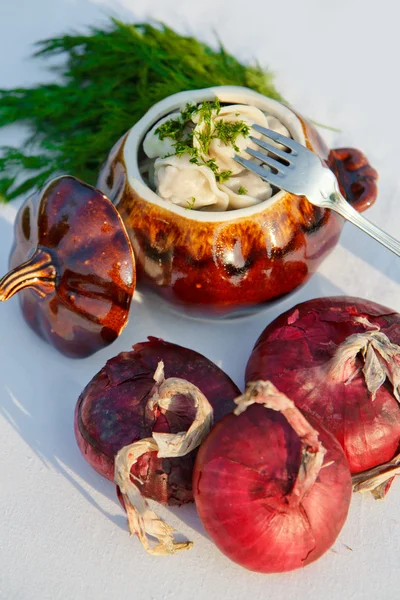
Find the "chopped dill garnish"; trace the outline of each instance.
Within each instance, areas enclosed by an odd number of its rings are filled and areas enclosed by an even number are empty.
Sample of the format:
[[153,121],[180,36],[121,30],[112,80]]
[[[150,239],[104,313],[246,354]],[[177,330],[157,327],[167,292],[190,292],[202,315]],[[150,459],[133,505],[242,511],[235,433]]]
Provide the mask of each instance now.
[[160,140],[163,140],[164,138],[179,139],[182,134],[183,128],[183,123],[181,119],[175,118],[177,119],[171,118],[156,129],[155,132],[158,136]]
[[[197,165],[209,167],[213,172],[218,183],[222,183],[228,180],[232,174],[231,170],[221,171],[214,158],[207,159],[212,139],[220,139],[226,146],[231,145],[237,153],[241,150],[235,143],[239,135],[246,137],[250,134],[250,127],[243,121],[233,121],[213,120],[212,117],[218,116],[222,107],[218,98],[211,102],[205,101],[198,106],[187,104],[185,109],[181,110],[180,118],[171,118],[155,130],[160,140],[168,137],[175,141],[173,145],[177,156],[187,154],[191,157],[190,162]],[[201,124],[200,130],[192,132],[189,127],[189,122]],[[199,148],[193,146],[194,136]]]
[[181,140],[186,128],[191,121],[191,118],[194,112],[197,112],[197,106],[192,104],[187,103],[185,109],[181,110],[181,113],[179,117],[169,119],[161,125],[155,130],[155,135],[156,133],[161,141],[165,138],[170,138],[176,140]]
[[220,120],[215,123],[215,132],[214,137],[218,138],[226,145],[232,145],[235,151],[238,152],[240,151],[239,147],[236,145],[236,141],[239,135],[248,136],[250,132],[250,127],[243,121],[224,121]]
[[192,210],[194,207],[196,202],[196,198],[195,197],[191,197],[191,199],[186,201],[187,206],[184,208],[187,210]]
[[181,117],[182,119],[185,123],[190,121],[193,114],[193,113],[197,111],[197,107],[195,104],[187,103],[185,109],[181,110]]
[[245,187],[241,186],[240,186],[237,193],[239,194],[237,195],[243,195],[247,194],[248,190]]
[[213,174],[218,174],[219,172],[219,168],[216,163],[216,160],[213,158],[205,161],[205,166],[207,166],[215,173]]
[[201,103],[197,109],[198,119],[199,117],[199,123],[205,122],[206,123],[211,124],[211,118],[214,112],[217,116],[221,110],[221,106],[218,98],[213,101],[205,101]]
[[195,136],[199,144],[201,152],[204,154],[208,154],[211,141],[213,137],[211,133],[211,124],[206,122],[202,131],[195,132]]
[[223,182],[228,180],[232,174],[232,171],[228,170],[229,171],[223,171],[221,172],[217,164],[215,159],[209,159],[204,162],[204,165],[210,168],[213,172],[215,176],[218,183],[223,183]]
[[228,180],[232,174],[232,171],[228,170],[227,171],[223,171],[219,173],[216,177],[218,183],[222,183]]
[[178,141],[174,143],[175,153],[177,156],[181,156],[187,153],[191,158],[191,162],[196,163],[199,157],[197,148],[194,148],[191,144],[191,139],[188,140]]

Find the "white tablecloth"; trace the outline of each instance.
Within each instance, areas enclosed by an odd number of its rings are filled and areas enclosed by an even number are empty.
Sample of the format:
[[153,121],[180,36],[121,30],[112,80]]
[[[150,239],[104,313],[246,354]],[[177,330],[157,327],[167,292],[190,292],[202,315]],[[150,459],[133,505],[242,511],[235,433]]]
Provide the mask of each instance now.
[[[0,307],[0,551],[0,599],[5,600],[113,600],[117,598],[152,599],[265,599],[394,600],[399,598],[400,480],[382,503],[368,497],[354,497],[347,523],[333,549],[317,562],[303,570],[284,575],[264,576],[247,572],[225,559],[208,539],[192,506],[174,510],[160,508],[159,513],[195,543],[194,550],[174,557],[156,559],[144,554],[137,540],[128,538],[125,518],[112,485],[93,472],[81,456],[75,442],[72,425],[74,405],[81,389],[111,356],[152,334],[199,350],[223,367],[241,386],[245,364],[257,335],[274,316],[301,300],[323,295],[346,294],[369,298],[400,310],[398,259],[350,225],[346,225],[339,244],[308,285],[273,309],[242,321],[207,323],[175,317],[152,300],[136,296],[129,325],[117,343],[87,360],[67,360],[37,338],[21,319],[17,297]],[[325,135],[334,146],[353,145],[363,150],[380,173],[379,199],[367,216],[392,234],[399,236],[399,154],[396,140],[400,140],[398,65],[400,38],[398,34],[399,11],[395,0],[278,1],[266,0],[204,0],[197,2],[170,0],[121,0],[117,5],[111,0],[11,0],[0,3],[0,87],[24,85],[49,78],[37,62],[28,61],[33,41],[88,24],[101,23],[110,12],[128,20],[158,19],[212,42],[215,30],[228,49],[242,59],[257,59],[277,72],[277,87],[298,110],[316,120],[340,128],[343,133]],[[0,273],[6,272],[16,204],[0,208]],[[22,134],[17,127],[0,132],[0,144],[14,143]]]

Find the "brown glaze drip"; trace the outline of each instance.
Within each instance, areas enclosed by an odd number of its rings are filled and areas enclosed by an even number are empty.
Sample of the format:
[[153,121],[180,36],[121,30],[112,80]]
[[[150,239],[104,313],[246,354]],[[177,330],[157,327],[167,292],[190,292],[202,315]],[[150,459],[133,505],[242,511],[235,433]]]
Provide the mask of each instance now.
[[13,269],[5,276],[0,281],[0,301],[5,301],[23,289],[29,287],[35,290],[38,295],[42,297],[54,291],[57,272],[52,260],[51,256],[48,252],[38,248],[34,253],[30,259]]

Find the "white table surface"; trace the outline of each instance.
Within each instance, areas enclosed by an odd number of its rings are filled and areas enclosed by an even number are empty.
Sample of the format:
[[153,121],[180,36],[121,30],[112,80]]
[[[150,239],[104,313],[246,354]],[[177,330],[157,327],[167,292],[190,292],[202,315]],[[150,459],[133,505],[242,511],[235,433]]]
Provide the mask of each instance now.
[[[74,405],[81,389],[109,358],[150,334],[194,348],[218,363],[242,386],[245,363],[258,334],[275,315],[301,300],[323,295],[346,294],[369,298],[400,310],[400,275],[396,258],[350,225],[345,226],[339,245],[305,287],[273,309],[242,321],[207,323],[178,318],[139,294],[132,307],[130,323],[118,341],[89,359],[74,361],[63,357],[35,336],[22,321],[16,297],[0,307],[0,551],[0,596],[1,600],[116,599],[233,599],[318,600],[399,599],[400,575],[398,560],[400,548],[400,481],[396,481],[384,502],[376,502],[370,497],[354,497],[347,523],[332,550],[306,569],[283,575],[264,576],[245,571],[221,555],[205,534],[193,506],[172,510],[160,507],[159,513],[195,543],[194,550],[172,557],[155,559],[145,554],[136,539],[128,537],[124,515],[111,484],[96,474],[82,458],[75,442],[72,425]],[[0,5],[0,87],[26,85],[49,77],[37,64],[27,60],[33,41],[88,24],[101,23],[109,12],[130,20],[152,17],[212,42],[215,29],[228,49],[242,59],[256,58],[276,71],[279,90],[306,116],[342,129],[342,133],[324,135],[335,146],[353,145],[363,150],[380,173],[379,199],[367,216],[394,236],[400,236],[400,163],[396,140],[400,138],[398,63],[400,47],[397,0],[274,1],[270,0],[202,0],[198,2],[171,0],[12,0],[3,0]],[[17,203],[0,208],[0,273],[6,272]],[[0,144],[14,143],[22,135],[18,127],[0,131]]]

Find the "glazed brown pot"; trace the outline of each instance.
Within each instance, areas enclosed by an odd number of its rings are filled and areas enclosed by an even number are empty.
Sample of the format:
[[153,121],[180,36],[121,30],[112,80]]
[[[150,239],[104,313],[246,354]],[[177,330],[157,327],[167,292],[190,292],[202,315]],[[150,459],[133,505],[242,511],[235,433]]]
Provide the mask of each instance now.
[[342,193],[358,211],[363,211],[375,202],[377,174],[362,153],[354,149],[329,150],[312,124],[284,105],[246,88],[224,86],[180,93],[165,99],[153,107],[114,147],[102,169],[97,186],[112,200],[123,219],[134,250],[139,282],[186,311],[203,314],[227,314],[245,307],[256,307],[293,291],[308,280],[337,243],[344,221],[335,213],[313,206],[304,198],[280,191],[271,198],[257,205],[228,212],[207,212],[190,210],[168,203],[147,187],[140,174],[138,160],[144,135],[159,119],[189,102],[196,103],[218,97],[223,104],[251,104],[278,118],[288,129],[294,139],[306,145],[320,156],[337,175]]

